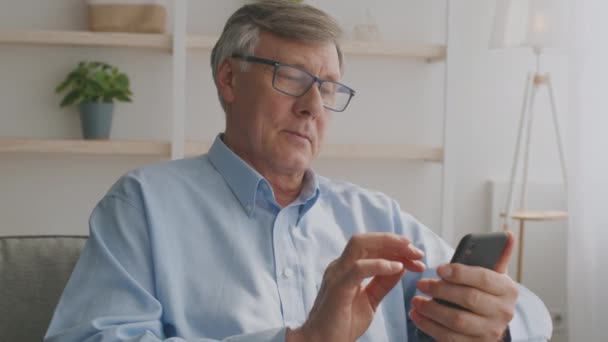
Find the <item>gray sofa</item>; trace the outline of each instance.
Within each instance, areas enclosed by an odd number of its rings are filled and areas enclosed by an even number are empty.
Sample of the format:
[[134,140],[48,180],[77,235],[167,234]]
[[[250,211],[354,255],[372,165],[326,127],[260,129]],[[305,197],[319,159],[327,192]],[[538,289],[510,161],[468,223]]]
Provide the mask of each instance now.
[[8,236],[0,238],[0,340],[4,341],[37,342],[41,341],[46,331],[57,302],[87,239],[87,236]]

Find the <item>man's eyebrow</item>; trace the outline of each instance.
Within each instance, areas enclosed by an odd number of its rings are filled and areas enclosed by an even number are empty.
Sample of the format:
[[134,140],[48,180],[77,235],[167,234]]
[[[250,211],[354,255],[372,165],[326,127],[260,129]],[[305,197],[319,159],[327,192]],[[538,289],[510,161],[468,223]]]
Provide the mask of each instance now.
[[304,64],[300,63],[292,63],[294,64],[287,63],[290,65],[297,67],[302,70],[306,71],[320,78],[321,79],[336,82],[338,82],[340,78],[339,74],[331,73],[323,76],[319,75],[315,75],[315,74],[310,72]]

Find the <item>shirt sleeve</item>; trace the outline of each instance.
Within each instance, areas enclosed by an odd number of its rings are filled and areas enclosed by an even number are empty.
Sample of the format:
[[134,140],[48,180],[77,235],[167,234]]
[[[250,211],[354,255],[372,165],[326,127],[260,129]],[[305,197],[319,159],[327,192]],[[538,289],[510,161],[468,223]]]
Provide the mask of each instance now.
[[509,325],[511,338],[512,342],[521,342],[525,341],[529,342],[548,341],[552,336],[553,325],[550,315],[545,305],[537,296],[524,286],[519,285],[519,296],[516,305],[516,310],[515,315]]
[[[407,272],[402,281],[405,297],[406,309],[408,313],[411,309],[411,301],[414,295],[424,295],[416,290],[416,284],[420,278],[432,278],[437,279],[436,268],[441,264],[449,262],[454,250],[436,234],[409,215],[398,209],[400,222],[396,226],[399,234],[403,234],[407,237],[419,248],[426,252],[424,261],[428,268],[424,273]],[[552,322],[548,310],[542,301],[533,293],[519,283],[519,295],[516,305],[514,317],[509,325],[509,332],[512,342],[526,342],[548,341],[552,334]],[[415,327],[408,315],[408,338],[412,341],[418,341]]]
[[[163,308],[155,295],[155,281],[154,264],[150,247],[148,227],[144,211],[124,196],[113,194],[102,199],[93,212],[90,219],[90,237],[59,301],[44,341],[49,342],[92,341],[139,341],[143,342],[162,341],[192,341],[209,342],[217,340],[201,338],[184,339],[175,337],[174,329],[169,325],[164,325],[162,321]],[[272,329],[249,334],[227,337],[223,341],[242,342],[285,342],[286,327],[277,327]]]

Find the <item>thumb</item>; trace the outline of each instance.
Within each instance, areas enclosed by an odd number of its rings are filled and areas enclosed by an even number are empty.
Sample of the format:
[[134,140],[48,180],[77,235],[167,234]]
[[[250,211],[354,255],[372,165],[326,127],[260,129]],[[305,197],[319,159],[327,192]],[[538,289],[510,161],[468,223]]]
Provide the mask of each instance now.
[[503,274],[507,272],[508,265],[514,248],[514,240],[513,233],[510,231],[505,232],[508,236],[508,241],[498,262],[497,262],[495,270],[499,273],[503,273]]
[[398,283],[405,273],[406,269],[405,268],[400,272],[394,275],[382,276],[375,276],[368,284],[365,289],[368,295],[370,303],[374,310],[374,312],[382,300],[394,286]]

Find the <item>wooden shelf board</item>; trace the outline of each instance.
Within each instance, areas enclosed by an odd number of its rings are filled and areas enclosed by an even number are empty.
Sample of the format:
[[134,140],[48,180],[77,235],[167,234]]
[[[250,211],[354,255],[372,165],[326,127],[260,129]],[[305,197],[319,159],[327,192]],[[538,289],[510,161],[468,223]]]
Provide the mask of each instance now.
[[[324,146],[319,157],[323,159],[382,159],[405,160],[418,160],[432,162],[442,162],[443,158],[443,150],[437,147],[433,147],[412,145],[373,145],[355,144],[351,145],[345,144],[329,144]],[[210,144],[205,142],[198,142],[190,141],[185,144],[185,156],[192,156],[199,155],[208,152]]]
[[[436,61],[445,59],[446,50],[445,46],[434,44],[420,44],[412,43],[390,42],[351,41],[343,42],[342,47],[343,53],[347,55],[358,56],[369,56],[392,57],[421,59],[429,61]],[[211,50],[219,37],[202,35],[189,35],[187,39],[187,46],[192,49]]]
[[78,31],[60,31],[28,30],[20,30],[0,31],[0,43],[7,44],[48,45],[75,46],[104,47],[139,48],[170,50],[172,49],[172,36],[167,34],[148,34]]
[[75,139],[71,140],[49,139],[6,139],[0,139],[0,152],[27,153],[61,154],[120,155],[161,156],[166,157],[170,157],[170,143],[157,141],[138,141],[116,140],[81,140]]
[[[157,49],[170,51],[172,47],[172,34],[149,34],[79,31],[27,30],[10,30],[8,31],[0,31],[0,44],[52,45],[72,46],[107,47],[136,48]],[[439,61],[444,59],[446,54],[445,45],[393,42],[351,41],[343,42],[342,48],[345,55],[360,56],[372,56],[420,59],[430,61]],[[215,36],[191,34],[187,37],[186,44],[189,49],[196,49],[211,50],[219,37]]]
[[[154,141],[104,140],[84,140],[72,139],[68,140],[56,139],[5,139],[0,139],[0,152],[25,153],[72,154],[89,154],[161,156],[170,157],[171,146],[169,142]],[[441,162],[443,158],[442,148],[424,146],[408,145],[368,145],[358,144],[354,145],[340,144],[330,144],[323,147],[320,157],[327,159],[372,159],[417,160],[432,162]],[[194,156],[206,153],[211,144],[207,142],[187,141],[185,145],[185,156]]]
[[322,149],[320,158],[332,158],[337,159],[341,158],[348,159],[394,159],[417,160],[432,162],[443,162],[443,149],[438,147],[403,144],[382,145],[362,144],[328,144]]
[[342,46],[343,53],[346,55],[359,56],[372,56],[389,57],[408,58],[421,59],[429,61],[439,61],[445,59],[446,49],[444,45],[411,43],[391,42],[379,42],[357,41],[345,41]]
[[[568,215],[567,212],[561,211],[549,211],[527,210],[521,210],[517,211],[514,211],[511,216],[512,219],[520,220],[533,221],[547,221],[562,220],[567,219]],[[501,212],[501,217],[506,216],[505,212]]]

